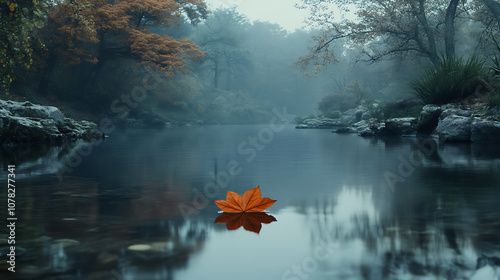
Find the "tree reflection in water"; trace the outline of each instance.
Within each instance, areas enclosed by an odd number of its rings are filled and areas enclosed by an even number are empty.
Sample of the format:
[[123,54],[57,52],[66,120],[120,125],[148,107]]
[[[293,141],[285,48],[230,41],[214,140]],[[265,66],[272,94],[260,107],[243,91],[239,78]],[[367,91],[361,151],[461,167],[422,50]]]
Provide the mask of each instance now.
[[[499,167],[500,150],[472,144],[462,148],[457,145],[440,145],[432,155],[423,157],[411,175],[396,185],[394,194],[385,186],[384,171],[398,172],[399,155],[407,159],[411,152],[419,149],[412,139],[368,140],[352,136],[338,136],[333,144],[330,133],[318,134],[308,132],[304,142],[290,133],[290,137],[276,138],[273,143],[284,149],[267,149],[235,179],[230,188],[256,185],[266,181],[266,187],[281,202],[272,210],[278,222],[266,225],[259,235],[241,229],[229,232],[224,225],[213,225],[218,210],[209,206],[184,221],[176,206],[181,202],[190,201],[191,189],[205,186],[207,174],[216,171],[212,160],[229,147],[237,147],[241,139],[246,139],[248,130],[238,127],[240,134],[234,135],[235,130],[225,128],[188,130],[173,130],[146,138],[141,131],[107,140],[106,147],[101,145],[72,173],[67,172],[62,183],[53,173],[56,165],[67,158],[71,150],[51,149],[47,160],[32,152],[18,168],[22,184],[16,194],[16,207],[19,224],[18,236],[19,272],[16,277],[24,279],[101,279],[105,280],[172,279],[175,272],[177,279],[201,279],[210,271],[215,275],[221,270],[239,272],[246,265],[250,273],[265,272],[278,276],[313,256],[318,243],[334,245],[333,253],[324,261],[318,260],[318,269],[309,279],[460,279],[487,280],[492,267],[498,267],[500,250]],[[229,256],[234,252],[232,243],[259,254],[259,258],[247,259],[246,251],[240,252],[239,258],[230,257],[233,268],[218,260],[221,252]],[[0,235],[0,254],[6,248],[3,231]],[[249,265],[260,261],[265,268],[256,269]],[[13,161],[21,156],[14,153],[5,158]],[[6,269],[0,269],[0,279],[8,279],[5,273]],[[225,162],[233,157],[229,154],[216,162]],[[312,205],[305,203],[318,197],[322,198]],[[0,256],[0,268],[4,268],[6,260]],[[303,201],[305,205],[299,210],[294,205]],[[267,244],[261,248],[254,244]]]
[[[123,187],[119,193],[108,193],[101,184],[68,177],[61,186],[54,186],[50,191],[46,189],[37,189],[35,185],[25,186],[20,194],[24,198],[19,204],[18,216],[22,217],[22,230],[18,232],[19,248],[28,248],[16,265],[20,268],[15,274],[23,279],[147,279],[154,275],[160,279],[172,279],[173,270],[185,267],[191,254],[200,251],[203,246],[207,230],[212,224],[206,219],[181,219],[176,206],[183,199],[183,193],[168,182],[138,187]],[[3,273],[7,270],[2,270],[0,278],[5,280]],[[140,276],[147,272],[145,278]]]
[[[326,262],[321,269],[325,276],[354,279],[411,279],[407,277],[420,277],[417,279],[471,279],[476,270],[486,265],[499,266],[500,244],[500,228],[498,222],[499,210],[486,195],[462,196],[455,190],[441,190],[441,195],[419,192],[402,191],[389,198],[373,195],[374,188],[362,188],[344,187],[337,197],[315,202],[314,207],[302,209],[311,223],[313,243],[320,241],[340,244],[337,253]],[[384,210],[384,206],[393,204],[392,209]],[[495,278],[483,278],[486,280]]]

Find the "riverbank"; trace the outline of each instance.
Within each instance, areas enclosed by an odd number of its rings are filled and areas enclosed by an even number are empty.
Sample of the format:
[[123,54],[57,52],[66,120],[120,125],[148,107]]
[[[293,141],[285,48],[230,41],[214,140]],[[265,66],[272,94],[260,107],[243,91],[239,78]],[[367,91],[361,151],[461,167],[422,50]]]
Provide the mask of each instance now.
[[[106,137],[97,124],[105,120],[106,124],[112,124],[113,127],[126,128],[163,128],[173,126],[194,126],[203,124],[202,120],[189,122],[170,120],[153,112],[149,112],[142,110],[136,110],[127,114],[103,116],[99,117],[86,113],[78,112],[76,115],[73,110],[69,111],[66,109],[53,106],[35,104],[29,101],[0,100],[0,146],[12,146],[22,144],[32,144],[36,143],[45,144],[59,144],[68,142],[72,142],[78,139],[84,139],[90,141]],[[66,117],[67,113],[72,117]],[[79,120],[75,119],[77,114]]]
[[336,133],[356,133],[362,137],[383,136],[429,136],[437,138],[441,142],[467,142],[490,143],[500,143],[500,107],[488,107],[483,104],[467,105],[462,104],[430,105],[423,106],[418,117],[400,117],[394,118],[372,117],[380,114],[380,104],[373,104],[369,106],[362,105],[344,112],[337,119],[327,118],[310,118],[302,120],[295,128],[300,129],[331,129]]

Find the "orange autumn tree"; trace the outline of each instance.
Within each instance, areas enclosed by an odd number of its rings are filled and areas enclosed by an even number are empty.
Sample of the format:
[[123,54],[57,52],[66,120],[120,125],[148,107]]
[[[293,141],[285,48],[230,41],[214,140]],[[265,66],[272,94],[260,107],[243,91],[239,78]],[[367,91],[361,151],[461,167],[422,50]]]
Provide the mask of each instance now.
[[174,71],[184,68],[188,60],[195,60],[203,56],[197,45],[185,38],[174,38],[168,35],[151,32],[149,28],[157,26],[168,28],[178,23],[181,18],[185,16],[194,24],[205,18],[208,12],[206,5],[202,0],[110,0],[72,0],[60,1],[53,5],[49,14],[49,25],[48,37],[49,45],[52,46],[50,55],[62,60],[68,64],[78,65],[87,61],[96,65],[93,71],[99,70],[100,66],[107,60],[118,57],[136,60],[170,76]]

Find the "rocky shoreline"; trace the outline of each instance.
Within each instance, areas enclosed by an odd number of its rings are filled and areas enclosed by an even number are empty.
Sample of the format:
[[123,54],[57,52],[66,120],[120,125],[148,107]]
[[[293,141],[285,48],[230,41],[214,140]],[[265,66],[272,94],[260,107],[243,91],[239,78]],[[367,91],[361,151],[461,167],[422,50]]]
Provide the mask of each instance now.
[[36,143],[40,143],[57,144],[74,141],[78,139],[92,140],[104,138],[104,134],[98,131],[96,123],[85,121],[78,121],[66,117],[57,107],[37,105],[28,101],[22,102],[0,100],[0,146],[13,146],[21,144]]
[[[337,118],[311,118],[303,120],[295,127],[299,129],[331,129],[336,133],[356,133],[362,137],[379,136],[430,136],[436,138],[441,142],[459,142],[500,143],[500,109],[481,106],[469,107],[461,104],[427,105],[422,108],[419,117],[408,117],[383,119],[372,117],[378,115],[380,109],[378,104],[374,104],[368,107],[362,105],[344,112]],[[88,121],[77,121],[67,117],[56,107],[37,105],[28,101],[22,102],[0,100],[0,146],[11,146],[26,143],[41,143],[54,144],[71,142],[81,138],[90,141],[103,138],[104,134],[100,131],[95,123]],[[132,123],[124,122],[125,126],[134,127],[167,127],[174,124],[148,115],[147,117],[142,116]],[[199,125],[200,123],[187,123],[183,125]]]
[[481,106],[473,108],[460,104],[447,104],[442,106],[436,105],[426,105],[422,109],[419,117],[390,118],[383,120],[372,118],[372,113],[366,106],[359,106],[343,113],[338,119],[318,118],[306,119],[296,126],[297,129],[332,129],[336,133],[356,133],[361,136],[365,137],[376,136],[428,136],[436,138],[441,142],[464,142],[487,143],[500,143],[500,132],[499,109],[485,107]]

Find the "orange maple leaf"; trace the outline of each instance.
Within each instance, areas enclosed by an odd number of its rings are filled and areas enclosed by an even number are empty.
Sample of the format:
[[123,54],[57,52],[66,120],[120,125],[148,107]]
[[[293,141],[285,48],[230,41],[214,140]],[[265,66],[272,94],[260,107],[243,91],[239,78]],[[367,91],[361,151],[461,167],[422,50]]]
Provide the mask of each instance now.
[[243,226],[244,229],[259,234],[262,227],[262,223],[268,224],[277,221],[276,218],[263,212],[253,212],[249,213],[223,213],[216,218],[215,223],[226,223],[227,230],[235,230]]
[[266,197],[262,198],[262,196],[259,185],[258,187],[248,190],[242,196],[234,192],[228,191],[226,195],[226,200],[219,200],[214,202],[220,209],[227,213],[259,212],[262,212],[276,202],[276,200],[273,200]]

